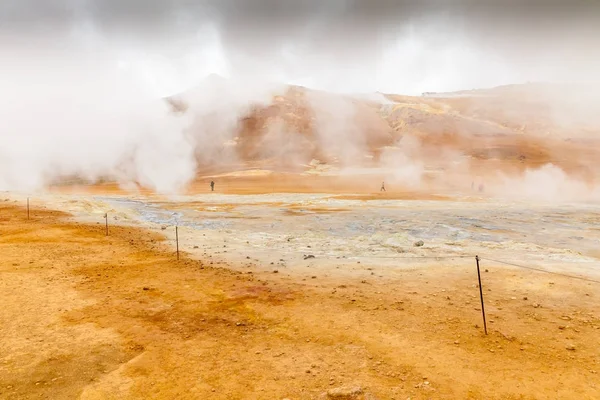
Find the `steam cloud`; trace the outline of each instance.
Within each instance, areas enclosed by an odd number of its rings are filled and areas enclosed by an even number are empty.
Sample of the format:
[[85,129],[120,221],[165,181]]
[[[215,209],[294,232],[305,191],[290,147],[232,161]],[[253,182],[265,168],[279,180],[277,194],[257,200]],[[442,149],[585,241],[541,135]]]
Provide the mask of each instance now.
[[[183,1],[68,1],[61,2],[31,1],[0,3],[0,121],[0,190],[35,190],[58,176],[79,174],[94,180],[106,175],[117,176],[121,182],[136,182],[163,192],[176,192],[194,177],[197,163],[234,161],[235,156],[224,151],[222,144],[233,139],[238,120],[253,104],[265,104],[282,88],[278,83],[297,84],[334,92],[357,93],[377,92],[415,94],[427,91],[447,91],[535,80],[553,81],[596,80],[600,66],[600,54],[595,50],[600,28],[600,14],[592,2],[525,2],[511,8],[505,3],[457,1],[450,6],[440,1],[410,2],[377,1],[367,7],[362,1],[295,2],[255,1],[202,1],[192,6]],[[326,148],[340,147],[347,162],[360,156],[366,140],[359,124],[352,124],[353,106],[339,101],[310,98],[318,123],[319,139]],[[383,160],[414,177],[423,171],[413,152],[399,158],[384,155]],[[184,95],[193,113],[175,114],[161,98],[197,87]],[[204,80],[209,74],[218,74],[229,79],[216,83]],[[275,125],[272,143],[283,144]]]

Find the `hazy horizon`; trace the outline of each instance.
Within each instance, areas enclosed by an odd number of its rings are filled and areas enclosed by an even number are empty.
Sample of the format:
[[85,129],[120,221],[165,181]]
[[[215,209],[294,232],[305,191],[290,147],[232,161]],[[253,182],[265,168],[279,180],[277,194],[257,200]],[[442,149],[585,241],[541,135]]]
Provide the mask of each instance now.
[[[321,1],[251,0],[245,1],[127,0],[26,0],[0,3],[0,121],[0,188],[41,188],[56,177],[73,174],[92,179],[113,175],[123,182],[135,182],[166,192],[176,192],[193,179],[199,165],[224,162],[222,147],[237,136],[241,120],[256,106],[270,104],[283,84],[299,85],[328,92],[361,94],[376,93],[420,95],[424,92],[447,92],[527,82],[595,82],[600,80],[600,4],[587,1],[457,1],[426,0],[421,2],[381,0],[374,1],[340,0]],[[312,94],[306,97],[307,106],[315,115],[314,133],[326,150],[338,150],[340,159],[354,160],[368,148],[368,124],[355,122],[357,106],[347,99]],[[567,95],[577,113],[546,105],[546,116],[564,126],[574,126],[583,110],[595,116],[600,90],[589,84],[585,92],[577,90]],[[227,84],[204,87],[189,99],[191,112],[177,116],[161,98],[194,88],[210,73],[232,78]],[[282,154],[279,149],[284,144],[293,155],[304,140],[294,128],[275,123],[267,130],[274,143],[264,154]],[[388,160],[399,171],[422,163],[396,154]],[[527,110],[512,110],[509,114],[527,120]],[[373,111],[373,125],[382,121]]]

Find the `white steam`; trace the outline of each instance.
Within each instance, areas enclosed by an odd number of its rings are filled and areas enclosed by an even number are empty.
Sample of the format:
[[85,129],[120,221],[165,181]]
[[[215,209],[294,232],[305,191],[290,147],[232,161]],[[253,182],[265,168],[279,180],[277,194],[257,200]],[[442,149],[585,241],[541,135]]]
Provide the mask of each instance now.
[[[163,14],[173,16],[155,26],[148,22],[134,28],[111,21],[100,24],[93,12],[102,5],[93,2],[80,3],[67,31],[35,29],[30,35],[0,30],[0,190],[32,190],[41,188],[59,177],[78,175],[92,180],[115,176],[122,184],[137,183],[160,192],[180,192],[196,175],[199,167],[239,164],[244,145],[254,158],[283,158],[288,165],[306,163],[319,150],[324,159],[336,159],[341,167],[363,166],[373,149],[381,149],[398,139],[395,131],[365,110],[367,102],[311,91],[303,98],[312,114],[307,116],[317,149],[306,149],[308,139],[300,126],[289,125],[294,109],[277,118],[266,116],[265,136],[255,143],[238,141],[242,122],[256,107],[270,105],[274,95],[284,93],[284,84],[298,84],[322,90],[347,93],[372,92],[419,94],[424,91],[448,91],[538,79],[567,80],[575,75],[590,77],[600,68],[600,59],[565,58],[557,49],[570,49],[580,30],[572,30],[569,37],[537,52],[535,46],[513,53],[491,42],[477,41],[478,35],[446,16],[426,16],[408,21],[379,23],[376,18],[360,26],[337,24],[334,17],[355,3],[342,1],[323,3],[318,14],[309,15],[306,21],[273,21],[272,27],[254,13],[248,24],[227,17],[215,7],[210,15],[201,2],[195,12],[184,7]],[[468,169],[459,151],[449,152],[441,148],[438,155],[425,154],[420,141],[406,138],[379,154],[380,167],[389,170],[381,178],[416,186],[421,183],[427,168],[423,160],[437,157],[438,164],[450,165],[447,170],[463,172]],[[551,197],[573,189],[565,187],[568,177],[544,169],[538,175],[525,174],[522,193],[528,193],[534,179],[549,179],[544,186]],[[573,103],[576,110],[587,110],[576,121],[593,135],[598,124],[586,125],[587,115],[597,115],[597,90],[593,96]],[[446,129],[447,119],[414,112],[407,119],[430,118],[412,126],[415,132],[438,124]],[[574,116],[557,108],[550,111],[568,135]],[[183,93],[174,97],[188,107],[185,113],[176,113],[161,97]],[[578,54],[597,54],[585,43],[595,43],[587,39],[576,46]],[[455,130],[481,117],[474,112],[461,124],[448,127]]]
[[101,55],[91,57],[87,54],[60,53],[56,47],[46,57],[20,52],[1,76],[0,117],[2,124],[0,139],[0,188],[5,189],[31,190],[40,188],[58,176],[75,175],[97,179],[103,176],[118,175],[124,183],[134,181],[160,191],[177,191],[193,177],[195,168],[192,146],[183,134],[187,122],[186,117],[173,115],[165,103],[143,91],[125,74]]

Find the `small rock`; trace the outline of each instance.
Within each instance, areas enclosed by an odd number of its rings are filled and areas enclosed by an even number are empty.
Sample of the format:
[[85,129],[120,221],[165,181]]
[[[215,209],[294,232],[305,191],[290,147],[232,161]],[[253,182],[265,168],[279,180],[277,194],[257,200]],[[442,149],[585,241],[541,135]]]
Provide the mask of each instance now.
[[275,274],[279,272],[278,270],[274,270],[273,273],[275,273]]
[[361,395],[363,391],[361,387],[340,387],[331,389],[327,393],[327,398],[334,399],[354,399]]
[[568,344],[565,348],[570,351],[575,351],[576,349],[574,345],[572,344]]
[[193,246],[194,249],[198,249],[200,247],[196,246]]
[[305,255],[304,258],[304,260],[310,259],[314,259],[316,257],[313,255]]
[[418,241],[414,243],[414,247],[420,247],[424,246],[424,242],[421,240]]
[[453,344],[455,344],[457,345],[461,343],[457,340],[453,342],[455,343]]
[[146,291],[150,290],[150,288],[148,287],[143,287],[143,290]]
[[523,300],[528,300],[528,298],[529,297],[525,296],[524,295]]
[[558,328],[559,330],[563,330],[566,329],[566,326],[559,326]]

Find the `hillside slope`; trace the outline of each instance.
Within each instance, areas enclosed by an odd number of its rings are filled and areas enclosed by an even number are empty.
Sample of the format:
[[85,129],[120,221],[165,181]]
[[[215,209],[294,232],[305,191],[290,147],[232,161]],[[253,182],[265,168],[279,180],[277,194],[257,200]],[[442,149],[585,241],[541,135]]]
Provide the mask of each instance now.
[[[598,172],[594,160],[599,159],[600,114],[595,99],[597,91],[576,86],[529,84],[445,94],[426,94],[416,97],[389,94],[365,97],[332,94],[295,86],[277,86],[261,92],[245,87],[240,92],[225,79],[214,76],[198,88],[169,99],[178,111],[193,114],[195,121],[188,134],[198,142],[198,160],[201,171],[259,168],[277,171],[301,171],[325,164],[340,168],[393,167],[405,160],[421,163],[431,170],[468,170],[471,175],[495,171],[511,174],[552,163],[568,173],[587,180],[595,180]],[[218,101],[206,102],[208,94],[213,98],[218,93]]]

